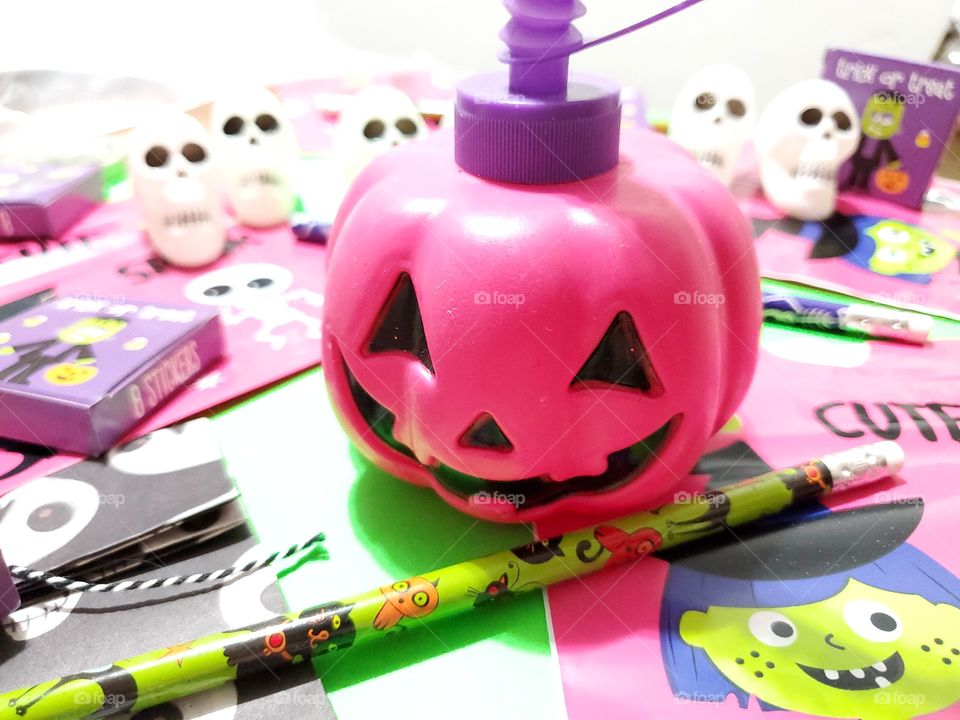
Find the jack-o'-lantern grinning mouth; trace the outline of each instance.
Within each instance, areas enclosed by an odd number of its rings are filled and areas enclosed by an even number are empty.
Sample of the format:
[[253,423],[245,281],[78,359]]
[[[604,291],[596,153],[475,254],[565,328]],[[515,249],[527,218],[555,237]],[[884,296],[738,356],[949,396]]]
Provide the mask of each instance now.
[[[676,414],[652,433],[629,446],[611,453],[607,457],[607,469],[601,474],[590,476],[585,475],[557,481],[541,477],[535,477],[512,480],[491,480],[463,473],[442,463],[425,467],[443,488],[460,497],[468,500],[473,496],[486,492],[487,496],[521,498],[523,510],[545,505],[567,496],[582,493],[595,493],[613,490],[627,483],[652,461],[658,452],[673,435],[683,416]],[[346,362],[342,361],[351,395],[365,423],[380,440],[397,452],[415,461],[416,457],[410,448],[396,438],[393,433],[396,416],[372,397],[354,376]]]

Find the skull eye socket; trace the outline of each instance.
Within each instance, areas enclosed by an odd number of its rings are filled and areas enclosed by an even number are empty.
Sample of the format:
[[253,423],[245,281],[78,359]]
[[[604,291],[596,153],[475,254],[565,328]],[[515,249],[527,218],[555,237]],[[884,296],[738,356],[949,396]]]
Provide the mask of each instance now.
[[191,163],[199,163],[204,161],[208,155],[205,150],[201,145],[194,143],[187,143],[181,150],[182,155]]
[[363,129],[363,134],[365,138],[372,140],[381,138],[386,130],[385,125],[380,119],[374,119],[367,122]]
[[279,121],[271,114],[266,113],[256,116],[255,123],[260,130],[267,133],[271,133],[277,131],[279,128]]
[[416,123],[412,119],[404,117],[396,121],[395,126],[404,136],[413,136],[417,134],[418,130]]
[[716,103],[716,98],[714,94],[709,92],[705,92],[696,97],[694,105],[696,110],[701,111],[705,111],[714,107]]
[[739,118],[743,117],[746,113],[746,107],[744,102],[738,99],[734,98],[726,102],[727,111],[731,116]]
[[800,120],[804,125],[811,126],[815,126],[819,124],[823,116],[822,111],[814,107],[809,107],[802,111],[800,115]]
[[839,111],[833,114],[833,120],[838,130],[844,131],[848,130],[853,126],[850,117],[845,112]]
[[651,397],[657,397],[662,394],[663,388],[641,341],[635,325],[629,313],[623,311],[617,315],[592,353],[571,382],[571,388],[597,384],[612,385],[640,391]]
[[367,345],[368,353],[397,352],[409,354],[418,359],[431,373],[435,374],[424,331],[420,309],[414,287],[408,273],[402,273],[392,289],[381,311]]
[[238,116],[232,116],[225,121],[222,129],[225,135],[236,135],[242,132],[244,125],[244,120]]
[[169,152],[164,146],[156,145],[148,149],[144,157],[145,163],[150,167],[157,168],[165,166],[169,160]]
[[227,285],[219,285],[215,286],[212,286],[203,291],[203,295],[209,297],[221,297],[231,292],[232,290],[231,286]]
[[247,283],[247,287],[254,289],[261,289],[269,287],[273,285],[274,283],[273,279],[263,277],[265,278],[257,278],[252,280]]

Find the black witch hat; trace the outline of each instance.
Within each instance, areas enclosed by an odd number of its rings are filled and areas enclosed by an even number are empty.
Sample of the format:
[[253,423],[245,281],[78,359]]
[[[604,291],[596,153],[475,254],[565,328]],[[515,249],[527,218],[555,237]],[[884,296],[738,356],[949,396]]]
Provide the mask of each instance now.
[[[799,506],[744,528],[724,528],[718,535],[660,552],[658,556],[676,565],[707,574],[745,580],[783,580],[812,578],[847,571],[874,561],[901,546],[918,526],[923,512],[922,500],[879,504],[841,511],[832,511],[819,504]],[[744,442],[736,443],[703,457],[692,473],[711,477],[706,489],[717,489],[773,470]]]

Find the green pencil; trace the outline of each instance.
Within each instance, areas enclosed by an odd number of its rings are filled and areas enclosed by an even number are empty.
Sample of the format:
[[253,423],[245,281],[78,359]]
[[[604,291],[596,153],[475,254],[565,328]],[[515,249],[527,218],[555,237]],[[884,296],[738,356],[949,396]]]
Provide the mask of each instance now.
[[532,590],[700,538],[771,515],[799,503],[896,473],[903,464],[903,450],[890,441],[861,446],[777,471],[661,507],[584,530],[511,549],[389,584],[358,596],[283,615],[261,624],[216,634],[116,662],[109,666],[66,676],[0,695],[0,718],[59,719],[98,717],[145,708],[269,670],[275,673],[316,656],[383,635],[392,628],[477,607],[512,593]]

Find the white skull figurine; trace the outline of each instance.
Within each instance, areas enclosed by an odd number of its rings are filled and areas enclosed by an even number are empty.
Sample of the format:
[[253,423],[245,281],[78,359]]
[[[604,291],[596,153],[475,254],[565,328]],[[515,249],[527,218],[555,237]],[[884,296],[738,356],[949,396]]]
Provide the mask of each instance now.
[[229,200],[239,221],[249,227],[267,227],[286,222],[293,210],[295,201],[292,179],[299,153],[296,139],[291,125],[283,110],[280,100],[265,88],[255,88],[220,100],[214,106],[212,112],[212,133],[216,150],[223,166]]
[[749,78],[740,68],[730,65],[711,65],[701,69],[691,76],[679,92],[670,116],[669,136],[692,154],[723,183],[729,186],[733,178],[736,162],[744,143],[748,140],[755,122],[755,103],[753,86]]
[[393,87],[375,85],[366,88],[355,95],[344,110],[339,121],[335,141],[347,182],[351,182],[370,161],[397,145],[424,138],[427,134],[426,124],[413,102],[405,93]]
[[822,79],[812,79],[795,84],[782,92],[765,108],[758,121],[755,136],[755,145],[759,157],[761,180],[764,192],[770,203],[784,212],[800,220],[819,220],[828,218],[835,210],[837,191],[837,175],[841,165],[854,153],[860,134],[859,121],[853,104],[846,92],[836,84]]
[[156,252],[173,265],[192,267],[205,265],[220,257],[227,244],[216,168],[209,147],[209,136],[201,124],[191,116],[170,111],[140,127],[130,135],[128,167],[136,195],[145,217],[147,233]]

